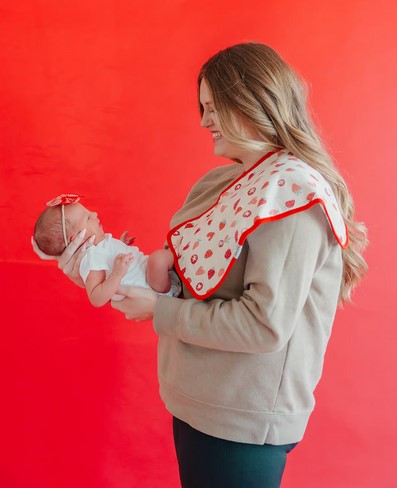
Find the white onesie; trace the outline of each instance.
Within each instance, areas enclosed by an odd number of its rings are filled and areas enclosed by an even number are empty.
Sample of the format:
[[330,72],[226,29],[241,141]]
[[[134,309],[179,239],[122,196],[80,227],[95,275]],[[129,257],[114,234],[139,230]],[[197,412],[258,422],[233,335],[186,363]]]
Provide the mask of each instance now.
[[[135,246],[129,246],[120,240],[113,238],[111,234],[105,234],[105,238],[96,245],[90,247],[80,263],[80,274],[85,284],[90,271],[98,271],[102,270],[106,272],[106,277],[111,273],[115,257],[121,253],[133,253],[133,259],[127,272],[121,281],[121,285],[136,286],[151,289],[146,279],[146,271],[148,256],[144,254]],[[169,292],[159,295],[174,296],[179,296],[181,289],[179,280],[175,272],[170,271],[171,284],[171,288]],[[114,299],[120,299],[121,295],[115,295]]]

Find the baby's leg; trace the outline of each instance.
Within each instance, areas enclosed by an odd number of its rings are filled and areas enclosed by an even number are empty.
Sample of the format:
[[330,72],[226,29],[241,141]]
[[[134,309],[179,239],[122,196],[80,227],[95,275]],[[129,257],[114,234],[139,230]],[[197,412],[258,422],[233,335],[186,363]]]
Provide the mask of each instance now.
[[169,291],[171,287],[171,281],[168,272],[173,267],[174,261],[172,252],[169,250],[162,249],[156,251],[149,255],[147,263],[146,277],[149,284],[152,289],[160,293],[165,293]]

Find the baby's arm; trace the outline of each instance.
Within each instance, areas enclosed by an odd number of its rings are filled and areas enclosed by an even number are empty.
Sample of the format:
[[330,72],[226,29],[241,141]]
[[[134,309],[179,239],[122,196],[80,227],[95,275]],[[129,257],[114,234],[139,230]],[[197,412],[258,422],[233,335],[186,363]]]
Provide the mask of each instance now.
[[132,252],[125,254],[118,254],[115,258],[112,271],[106,279],[106,271],[90,271],[86,281],[86,289],[90,302],[96,307],[101,307],[111,300],[113,295],[117,292],[121,281],[127,272],[133,258]]
[[169,291],[171,287],[171,283],[168,271],[172,269],[174,264],[174,260],[172,252],[170,250],[162,249],[156,251],[149,255],[147,265],[146,277],[149,284],[152,289],[160,293],[165,293]]

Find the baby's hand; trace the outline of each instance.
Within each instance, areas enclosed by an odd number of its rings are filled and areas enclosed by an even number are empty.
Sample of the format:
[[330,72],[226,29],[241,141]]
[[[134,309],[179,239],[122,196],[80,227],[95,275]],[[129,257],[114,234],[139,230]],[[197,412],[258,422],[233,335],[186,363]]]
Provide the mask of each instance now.
[[124,277],[128,270],[131,263],[133,259],[133,254],[131,253],[121,253],[116,256],[113,265],[112,275],[113,274],[120,277]]
[[130,246],[131,245],[133,244],[135,240],[135,236],[128,236],[128,231],[124,231],[120,238],[121,241]]

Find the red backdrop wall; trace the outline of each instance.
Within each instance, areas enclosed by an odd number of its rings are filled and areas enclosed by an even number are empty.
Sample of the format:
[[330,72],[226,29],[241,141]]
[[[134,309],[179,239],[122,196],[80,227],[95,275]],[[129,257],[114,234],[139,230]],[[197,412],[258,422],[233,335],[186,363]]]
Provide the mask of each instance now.
[[326,140],[355,197],[358,217],[368,224],[371,242],[367,255],[371,271],[355,296],[355,303],[338,312],[313,415],[305,439],[291,455],[282,486],[298,488],[364,488],[395,486],[393,468],[396,427],[395,343],[396,336],[395,183],[397,176],[393,143],[395,136],[396,37],[395,22],[397,11],[394,0],[313,1],[215,1],[43,0],[0,1],[0,154],[1,158],[0,203],[0,261],[2,306],[0,354],[1,382],[0,423],[0,485],[5,488],[95,487],[104,488],[179,486],[171,437],[170,418],[158,398],[156,372],[156,337],[150,324],[129,323],[109,307],[94,310],[81,290],[68,281],[52,263],[40,262],[29,248],[33,225],[46,200],[67,190],[84,194],[86,205],[98,211],[106,230],[118,236],[126,227],[137,236],[137,244],[148,253],[162,245],[171,215],[180,206],[191,184],[209,168],[227,161],[216,161],[208,135],[198,125],[195,79],[200,66],[214,52],[236,42],[254,40],[270,44],[309,81],[312,106]]

